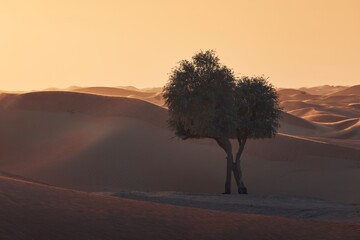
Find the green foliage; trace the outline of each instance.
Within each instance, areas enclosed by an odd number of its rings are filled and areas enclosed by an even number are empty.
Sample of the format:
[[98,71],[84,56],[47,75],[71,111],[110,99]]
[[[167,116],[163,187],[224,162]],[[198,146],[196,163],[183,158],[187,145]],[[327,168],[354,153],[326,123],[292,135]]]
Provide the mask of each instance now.
[[214,51],[201,52],[194,55],[191,61],[182,60],[179,65],[173,69],[168,82],[164,89],[163,95],[169,110],[169,127],[174,130],[176,135],[183,139],[190,138],[199,138],[206,137],[213,138],[227,136],[235,131],[236,125],[236,115],[234,99],[235,79],[233,72],[225,66],[221,65]]
[[237,126],[238,134],[242,137],[255,138],[269,138],[274,136],[279,126],[279,122],[281,113],[278,101],[278,96],[274,87],[266,81],[265,77],[259,76],[261,77],[242,77],[237,83],[235,91],[235,99],[238,110]]
[[219,60],[214,51],[201,52],[192,57],[191,61],[184,60],[180,62],[178,66],[173,69],[170,75],[169,80],[163,91],[163,96],[168,107],[169,111],[169,126],[175,133],[179,137],[183,139],[192,138],[234,138],[238,137],[261,138],[270,137],[274,136],[279,125],[279,121],[280,111],[278,103],[278,97],[274,88],[262,77],[243,77],[237,80],[232,70],[220,64]]

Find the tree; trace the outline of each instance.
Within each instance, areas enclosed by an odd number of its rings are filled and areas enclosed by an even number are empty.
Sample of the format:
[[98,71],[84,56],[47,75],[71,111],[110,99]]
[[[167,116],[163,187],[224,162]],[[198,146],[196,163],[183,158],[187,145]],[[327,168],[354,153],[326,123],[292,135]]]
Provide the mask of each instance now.
[[[177,136],[184,140],[190,138],[213,138],[226,153],[227,157],[227,170],[224,194],[231,194],[231,176],[233,172],[237,184],[239,193],[247,193],[247,189],[243,183],[240,164],[240,158],[248,138],[256,138],[271,137],[275,134],[278,123],[278,108],[276,91],[262,78],[247,78],[237,79],[232,70],[221,64],[214,51],[210,50],[205,52],[201,51],[193,56],[191,61],[183,60],[172,70],[168,82],[163,91],[163,96],[170,112],[168,122],[170,129],[174,131]],[[237,139],[239,143],[239,148],[234,162],[230,139]],[[263,117],[272,117],[264,120]]]
[[240,159],[246,143],[247,139],[253,139],[270,138],[274,137],[280,124],[279,123],[281,115],[281,109],[279,106],[278,96],[275,88],[270,84],[267,81],[263,76],[257,77],[247,77],[245,76],[238,80],[235,89],[235,99],[237,111],[237,122],[236,135],[239,146],[233,165],[233,171],[235,180],[237,184],[239,193],[247,193],[247,190],[242,179],[242,174],[240,162]]

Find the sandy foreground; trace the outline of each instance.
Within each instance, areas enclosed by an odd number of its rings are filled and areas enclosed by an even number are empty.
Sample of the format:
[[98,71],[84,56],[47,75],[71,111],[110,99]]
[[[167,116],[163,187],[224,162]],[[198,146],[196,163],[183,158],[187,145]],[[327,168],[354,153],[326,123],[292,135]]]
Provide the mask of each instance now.
[[103,195],[87,193],[63,189],[17,179],[0,176],[0,239],[97,239],[265,239],[302,239],[349,239],[358,240],[360,236],[360,225],[356,224],[298,220],[281,217],[227,212],[176,206],[121,198]]
[[173,205],[207,209],[223,211],[256,214],[271,216],[278,216],[297,219],[318,220],[323,221],[356,223],[360,224],[360,204],[343,204],[316,199],[278,196],[262,196],[242,195],[234,194],[230,195],[216,194],[192,193],[170,192],[151,192],[129,191],[124,191],[111,194],[114,196],[125,198]]

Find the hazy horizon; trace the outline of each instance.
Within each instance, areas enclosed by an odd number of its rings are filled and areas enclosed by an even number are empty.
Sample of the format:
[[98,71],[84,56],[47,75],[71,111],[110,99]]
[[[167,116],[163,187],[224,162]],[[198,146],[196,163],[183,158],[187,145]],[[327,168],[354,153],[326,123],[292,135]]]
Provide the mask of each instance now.
[[[35,89],[21,90],[15,90],[1,89],[0,87],[0,91],[7,92],[30,92],[34,91],[59,90],[70,90],[73,88],[103,88],[101,87],[108,88],[135,88],[139,90],[143,90],[161,88],[164,86],[143,87],[135,86],[131,85],[117,86],[103,86],[99,85],[87,86],[80,85],[82,86],[73,85],[72,86],[62,87],[48,87]],[[325,85],[306,86],[290,88],[292,87],[281,87],[275,86],[277,90],[278,88],[279,90],[283,89],[294,89],[311,88],[322,87],[326,86],[335,87],[350,87],[359,85],[360,84],[350,85],[337,85],[323,84]]]

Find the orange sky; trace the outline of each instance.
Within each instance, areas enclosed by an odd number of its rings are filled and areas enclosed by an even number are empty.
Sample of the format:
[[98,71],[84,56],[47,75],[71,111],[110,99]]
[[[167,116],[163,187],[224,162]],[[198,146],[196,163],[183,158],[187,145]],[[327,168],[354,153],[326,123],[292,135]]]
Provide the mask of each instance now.
[[263,74],[270,77],[270,81],[277,87],[296,87],[328,84],[335,85],[352,85],[360,83],[360,1],[354,0],[323,1],[319,0],[222,0],[154,0],[148,1],[96,0],[0,0],[0,90],[22,90],[41,89],[50,87],[87,86],[121,86],[130,85],[141,87],[162,86],[167,80],[168,74],[179,60],[189,58],[198,50],[215,49],[223,63],[234,69],[238,73],[250,75]]

